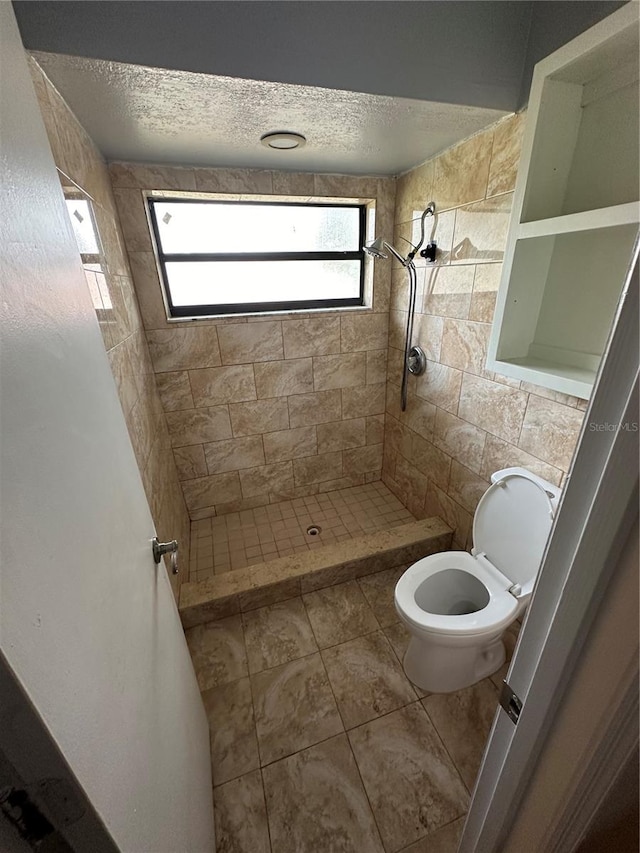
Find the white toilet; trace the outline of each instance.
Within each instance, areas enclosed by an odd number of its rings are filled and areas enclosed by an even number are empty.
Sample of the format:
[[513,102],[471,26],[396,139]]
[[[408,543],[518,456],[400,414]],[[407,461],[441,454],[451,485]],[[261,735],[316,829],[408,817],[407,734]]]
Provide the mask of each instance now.
[[559,488],[523,468],[508,468],[491,475],[492,484],[479,501],[474,517],[472,552],[450,551],[425,557],[408,568],[395,587],[395,605],[399,616],[412,635],[404,659],[404,669],[409,679],[425,691],[440,693],[456,691],[480,681],[500,668],[505,661],[505,649],[501,638],[505,630],[525,609],[530,598],[560,496]]

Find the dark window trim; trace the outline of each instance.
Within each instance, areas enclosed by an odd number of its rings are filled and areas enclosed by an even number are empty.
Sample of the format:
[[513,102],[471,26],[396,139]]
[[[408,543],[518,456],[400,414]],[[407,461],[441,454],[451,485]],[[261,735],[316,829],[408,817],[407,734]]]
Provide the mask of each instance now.
[[[339,307],[356,307],[364,305],[364,253],[363,248],[366,223],[366,206],[361,204],[321,202],[244,201],[146,196],[152,230],[169,316],[173,318],[200,317],[229,314],[243,314],[306,310]],[[221,205],[282,206],[348,208],[359,210],[359,249],[355,251],[331,252],[216,253],[195,253],[189,254],[163,253],[155,209],[155,203],[196,203]],[[173,305],[166,268],[166,262],[231,261],[266,261],[359,260],[360,267],[359,296],[350,298],[338,299],[312,299],[281,302],[239,303],[177,306]]]

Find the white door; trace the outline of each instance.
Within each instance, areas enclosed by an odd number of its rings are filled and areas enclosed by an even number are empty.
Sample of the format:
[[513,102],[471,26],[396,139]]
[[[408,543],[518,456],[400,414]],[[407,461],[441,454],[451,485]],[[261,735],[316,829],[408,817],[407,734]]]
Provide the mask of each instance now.
[[214,850],[212,803],[207,722],[166,571],[154,563],[150,544],[155,532],[97,324],[66,217],[59,184],[10,3],[0,3],[1,64],[0,121],[2,135],[0,192],[1,349],[0,642],[5,661],[38,713],[117,847],[125,853],[203,853]]
[[[516,725],[500,708],[494,721],[459,848],[460,853],[490,853],[510,849],[510,834],[559,704],[564,700],[590,634],[607,607],[600,608],[616,576],[621,556],[638,519],[638,438],[639,312],[638,244],[636,240],[634,256],[582,430],[578,446],[529,609],[506,680],[523,705]],[[536,828],[541,840],[530,842],[530,850],[565,850],[574,849],[558,832],[572,822],[571,835],[578,839],[593,815],[586,807],[586,784],[594,788],[589,795],[592,803],[605,793],[616,771],[615,739],[621,740],[620,728],[613,736],[614,720],[635,693],[637,703],[637,631],[621,639],[616,656],[607,665],[608,680],[601,675],[599,703],[595,700],[581,710],[586,717],[593,716],[598,739],[586,744],[585,755],[602,753],[596,779],[582,780],[578,767],[566,786],[566,801],[556,802]]]

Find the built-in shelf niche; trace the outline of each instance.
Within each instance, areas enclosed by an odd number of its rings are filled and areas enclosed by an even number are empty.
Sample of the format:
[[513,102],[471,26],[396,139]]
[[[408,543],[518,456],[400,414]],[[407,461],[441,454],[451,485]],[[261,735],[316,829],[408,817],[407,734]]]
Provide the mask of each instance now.
[[589,396],[637,243],[640,181],[638,9],[631,3],[538,64],[533,79],[522,154],[487,365],[501,374],[585,398]]

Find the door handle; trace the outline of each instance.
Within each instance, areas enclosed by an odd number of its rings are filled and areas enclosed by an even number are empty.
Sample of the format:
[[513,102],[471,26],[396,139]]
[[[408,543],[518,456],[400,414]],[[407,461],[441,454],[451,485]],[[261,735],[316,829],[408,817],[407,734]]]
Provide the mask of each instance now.
[[171,566],[171,570],[173,574],[177,574],[179,570],[178,567],[178,540],[173,540],[162,543],[156,537],[152,541],[152,547],[155,564],[160,564],[163,555],[167,554],[171,554],[171,558],[170,562]]

